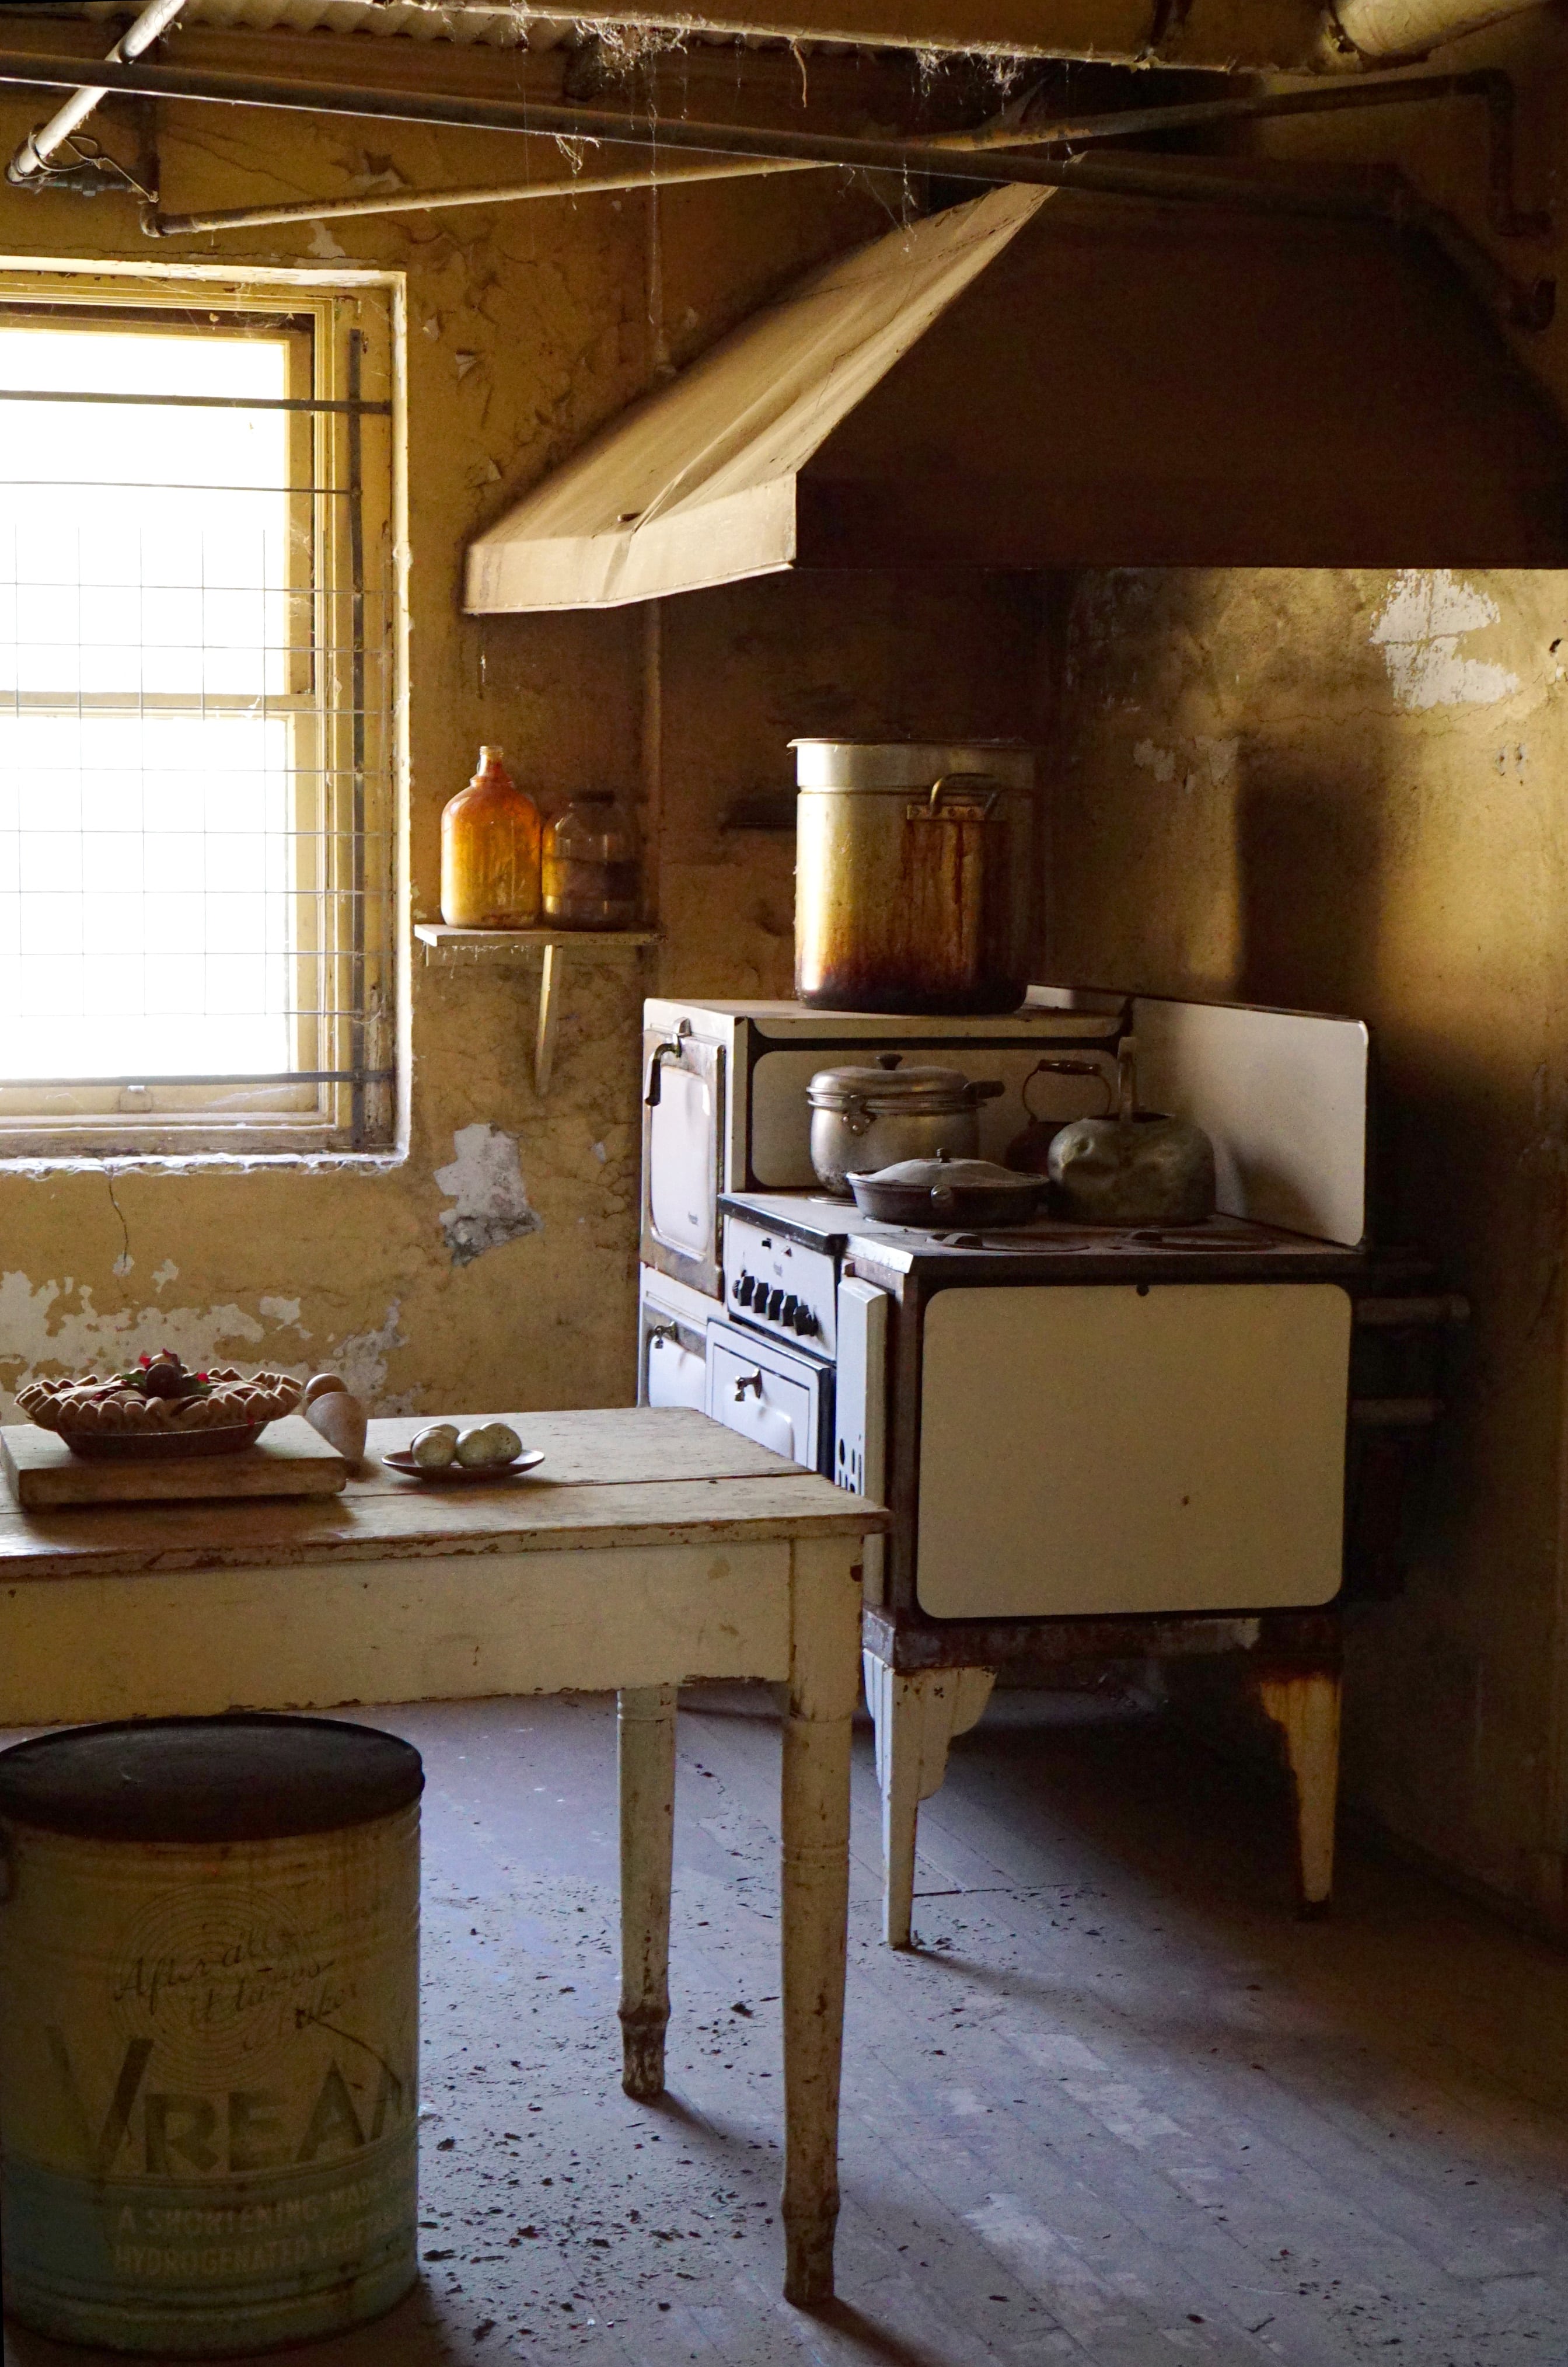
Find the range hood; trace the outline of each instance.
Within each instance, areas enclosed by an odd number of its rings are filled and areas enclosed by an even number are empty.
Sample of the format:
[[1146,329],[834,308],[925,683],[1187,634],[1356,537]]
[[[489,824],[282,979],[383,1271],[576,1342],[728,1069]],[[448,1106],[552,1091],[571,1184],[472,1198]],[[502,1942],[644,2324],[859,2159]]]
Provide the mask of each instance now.
[[867,244],[798,279],[657,393],[632,406],[469,546],[465,604],[470,614],[614,606],[795,568],[953,567],[1023,571],[1078,566],[1555,566],[1568,561],[1568,432],[1464,283],[1427,238],[1376,221],[1309,219],[1007,186]]

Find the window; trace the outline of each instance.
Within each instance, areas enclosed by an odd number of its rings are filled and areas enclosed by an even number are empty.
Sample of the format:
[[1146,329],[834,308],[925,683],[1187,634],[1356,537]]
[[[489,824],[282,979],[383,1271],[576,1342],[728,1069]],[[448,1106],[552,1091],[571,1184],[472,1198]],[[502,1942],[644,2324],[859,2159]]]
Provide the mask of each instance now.
[[122,300],[10,276],[0,286],[0,1153],[68,1142],[75,1148],[367,1149],[389,1141],[394,1114],[392,958],[394,565],[390,342],[384,292],[288,291],[276,303],[168,283]]

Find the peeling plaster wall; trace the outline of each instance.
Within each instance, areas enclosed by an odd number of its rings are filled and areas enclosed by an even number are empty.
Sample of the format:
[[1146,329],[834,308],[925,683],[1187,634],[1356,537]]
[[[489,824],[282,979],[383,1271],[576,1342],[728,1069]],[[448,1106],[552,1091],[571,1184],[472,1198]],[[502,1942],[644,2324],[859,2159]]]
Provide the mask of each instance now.
[[1220,995],[1363,1015],[1376,1032],[1382,1120],[1377,1236],[1427,1245],[1475,1308],[1452,1418],[1443,1434],[1433,1516],[1404,1599],[1352,1618],[1346,1773],[1349,1796],[1408,1840],[1485,1884],[1556,1913],[1562,1881],[1560,1507],[1564,1178],[1568,1171],[1568,712],[1562,652],[1568,637],[1568,575],[1256,572],[1089,574],[1079,580],[1069,617],[1056,773],[1053,973],[1159,991]]
[[[626,1402],[634,1391],[637,1003],[653,979],[626,960],[570,970],[549,1097],[541,1103],[530,1082],[536,972],[412,968],[412,1118],[407,1158],[301,1169],[0,1168],[0,1408],[26,1376],[107,1363],[168,1342],[190,1359],[336,1365],[383,1410]],[[783,276],[881,227],[884,216],[832,176],[812,175],[662,199],[656,240],[643,196],[276,228],[157,246],[141,237],[130,205],[0,190],[0,251],[10,256],[318,266],[344,259],[407,273],[411,573],[409,845],[413,914],[438,917],[438,810],[468,776],[480,741],[501,742],[520,777],[548,808],[586,785],[639,795],[643,684],[637,614],[478,620],[458,614],[459,561],[467,538],[595,427]],[[158,110],[164,202],[181,210],[398,185],[480,184],[525,171],[517,143],[499,137],[168,105]],[[353,79],[365,50],[328,37],[248,41],[197,32],[184,38],[192,58]],[[453,87],[510,87],[521,62],[444,51],[440,79]],[[434,51],[378,41],[376,65],[430,87]],[[6,154],[40,115],[37,93],[0,102],[0,147]],[[135,153],[127,119],[110,106],[94,126],[110,146]],[[701,687],[708,709],[746,693],[710,676]]]

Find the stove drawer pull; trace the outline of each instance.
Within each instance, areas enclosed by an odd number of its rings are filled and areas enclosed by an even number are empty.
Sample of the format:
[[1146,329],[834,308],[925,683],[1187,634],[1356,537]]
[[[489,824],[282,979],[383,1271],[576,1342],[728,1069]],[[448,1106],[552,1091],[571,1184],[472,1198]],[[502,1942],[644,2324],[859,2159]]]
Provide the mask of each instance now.
[[754,1391],[760,1404],[763,1390],[763,1376],[760,1369],[748,1376],[742,1376],[736,1381],[734,1394],[736,1404],[742,1403],[748,1391]]

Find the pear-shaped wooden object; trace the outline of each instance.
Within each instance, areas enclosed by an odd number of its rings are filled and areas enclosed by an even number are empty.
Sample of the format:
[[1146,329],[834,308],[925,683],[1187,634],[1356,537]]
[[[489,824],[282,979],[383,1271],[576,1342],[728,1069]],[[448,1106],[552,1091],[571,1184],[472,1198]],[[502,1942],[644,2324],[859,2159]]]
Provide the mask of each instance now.
[[361,1402],[343,1388],[321,1396],[303,1409],[305,1418],[348,1463],[356,1464],[364,1457],[367,1428],[367,1414]]

